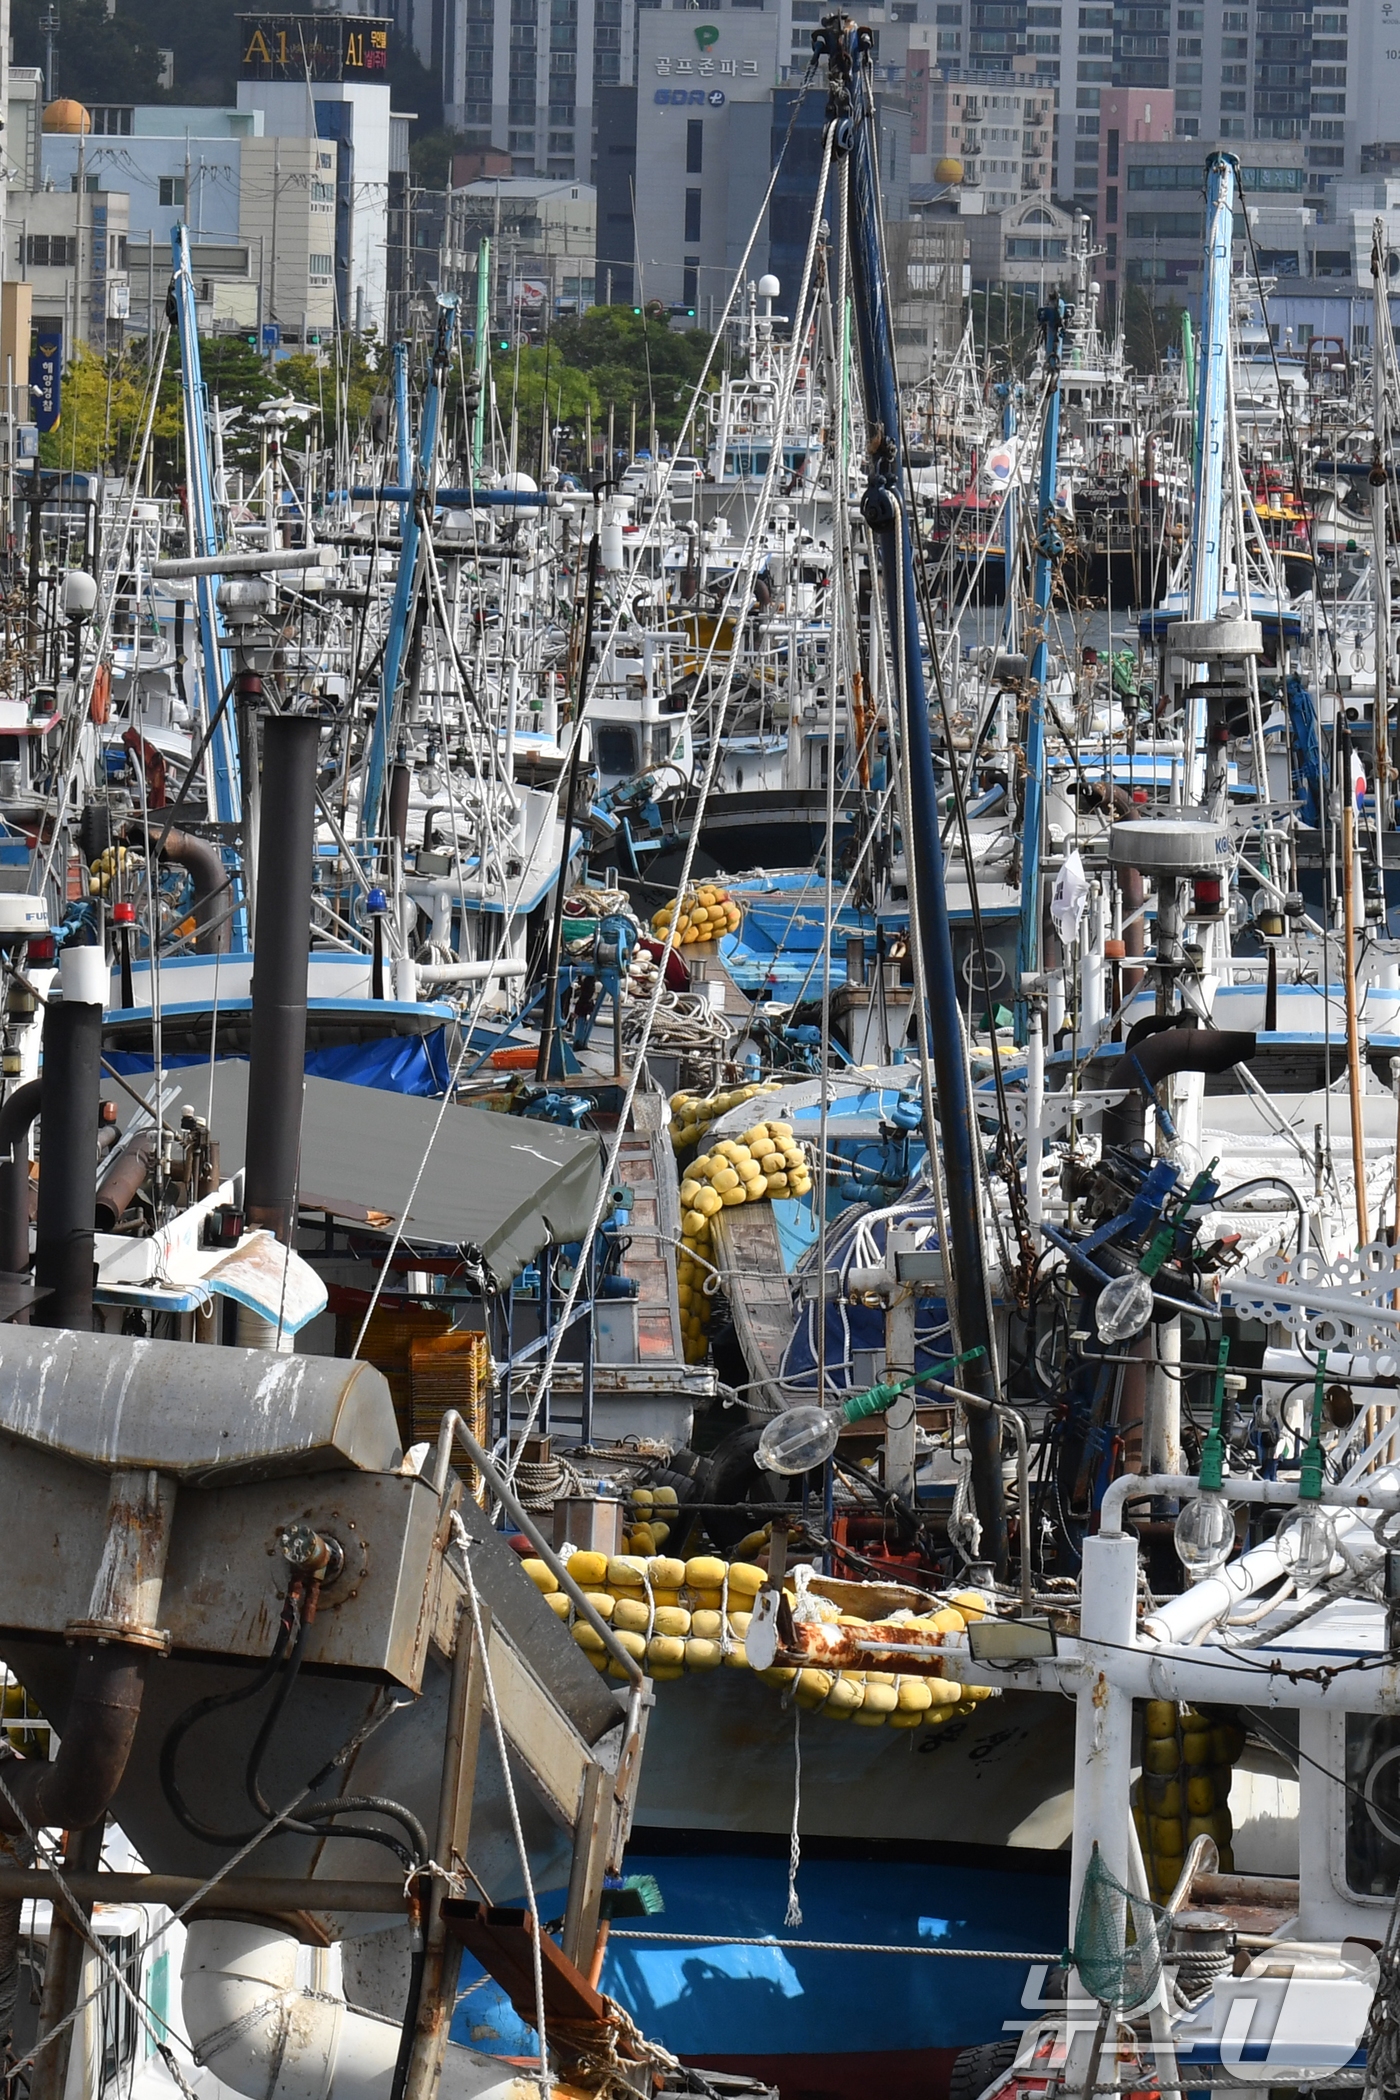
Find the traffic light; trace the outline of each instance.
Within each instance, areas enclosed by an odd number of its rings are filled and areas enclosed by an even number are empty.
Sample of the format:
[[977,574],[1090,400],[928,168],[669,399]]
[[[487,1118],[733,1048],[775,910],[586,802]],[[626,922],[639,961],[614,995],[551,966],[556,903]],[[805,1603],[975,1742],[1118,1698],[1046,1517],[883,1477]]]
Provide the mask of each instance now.
[[632,309],[634,316],[641,317],[643,309],[639,306],[633,306]]
[[508,351],[510,347],[509,339],[503,338],[499,342],[499,347],[502,352]]

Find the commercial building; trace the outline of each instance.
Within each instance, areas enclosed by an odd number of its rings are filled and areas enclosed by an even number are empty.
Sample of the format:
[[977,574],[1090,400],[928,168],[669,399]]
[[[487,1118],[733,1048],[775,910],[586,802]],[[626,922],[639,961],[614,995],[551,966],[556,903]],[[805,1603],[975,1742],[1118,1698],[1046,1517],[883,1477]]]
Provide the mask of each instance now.
[[[1119,226],[1106,229],[1120,235],[1117,257],[1117,284],[1147,286],[1154,295],[1184,303],[1200,291],[1203,262],[1204,212],[1203,162],[1208,155],[1227,146],[1222,140],[1193,141],[1187,148],[1180,139],[1169,142],[1129,142],[1120,147],[1122,178],[1118,191]],[[1240,183],[1247,205],[1282,205],[1302,209],[1307,180],[1303,141],[1254,140],[1240,156]],[[1236,239],[1243,245],[1245,230],[1236,216]]]
[[401,0],[397,25],[442,87],[445,123],[464,136],[469,148],[507,151],[514,175],[593,181],[598,93],[632,81],[635,0]]
[[[319,138],[281,135],[246,140],[242,153],[238,238],[251,256],[256,253],[260,322],[277,327],[283,340],[303,344],[309,335],[330,334],[336,323],[336,142]],[[375,289],[387,300],[387,251],[374,278]]]
[[1070,259],[1074,250],[1075,213],[1055,204],[1049,197],[1026,197],[998,211],[966,216],[959,222],[966,239],[971,293],[991,285],[1030,286],[1041,296],[1058,287],[1067,291],[1071,285]]
[[579,311],[595,302],[596,194],[591,185],[532,177],[482,179],[451,195],[452,252],[472,258],[472,273],[482,237],[490,237],[493,257],[491,307],[494,321],[512,330],[537,326],[546,316]]
[[[189,225],[199,326],[210,333],[259,329],[264,322],[278,324],[281,341],[295,345],[334,328],[337,144],[303,136],[266,137],[262,109],[110,105],[89,111],[90,129],[55,130],[47,117],[40,139],[38,194],[75,192],[81,177],[85,195],[122,200],[125,269],[129,277],[129,331],[144,333],[162,317],[172,272],[171,232],[177,221]],[[50,214],[33,196],[15,197],[11,212],[37,231]],[[24,245],[16,254],[22,272],[31,262]]]
[[[391,291],[389,224],[390,208],[402,208],[407,182],[408,114],[391,114],[387,70],[391,37],[398,33],[391,18],[363,15],[239,16],[240,66],[237,109],[261,116],[261,141],[254,186],[263,203],[258,208],[265,240],[271,239],[272,199],[277,194],[279,222],[283,197],[302,182],[331,188],[333,313],[340,327],[387,332]],[[327,169],[317,156],[298,154],[284,193],[275,148],[268,164],[266,146],[278,140],[321,141],[333,164]],[[297,333],[301,320],[300,278],[292,298],[280,294],[274,317],[285,332]],[[322,293],[321,271],[307,268],[306,291]],[[307,195],[306,205],[328,200]]]
[[[639,17],[634,161],[626,179],[632,226],[623,230],[610,220],[599,248],[600,267],[614,268],[614,298],[623,298],[620,276],[628,271],[627,295],[637,303],[657,299],[703,322],[723,305],[770,176],[781,28],[777,14],[760,10],[675,11],[648,8]],[[803,181],[810,196],[814,171],[804,171],[812,135],[819,137],[824,98],[807,96],[784,168],[790,182]],[[791,231],[793,196],[775,197],[768,232],[785,248]],[[599,209],[621,209],[621,183],[599,182]],[[766,251],[751,258],[748,274],[757,276],[771,265]],[[785,126],[793,90],[780,111]]]
[[[681,324],[712,326],[741,266],[750,280],[772,271],[794,293],[808,241],[821,149],[825,96],[796,86],[807,65],[790,65],[788,37],[802,34],[810,59],[810,31],[791,25],[797,9],[818,0],[788,0],[788,8],[644,9],[638,19],[637,85],[600,95],[597,203],[599,297],[621,303],[661,300]],[[903,38],[898,39],[899,62],[879,60],[876,104],[884,213],[890,224],[908,217],[910,190],[910,110],[904,90]],[[775,167],[778,171],[769,209],[750,246],[755,219]]]
[[1155,144],[1169,145],[1174,137],[1175,98],[1172,89],[1137,86],[1103,90],[1094,137],[1076,138],[1076,193],[1087,198],[1091,179],[1096,183],[1093,211],[1101,253],[1095,270],[1104,288],[1103,322],[1109,333],[1116,327],[1127,260],[1122,249],[1126,222],[1126,154],[1136,146]]
[[948,360],[960,341],[964,323],[964,305],[971,286],[968,229],[972,222],[956,212],[933,206],[926,211],[913,202],[908,219],[891,223],[886,230],[886,249],[890,268],[896,367],[901,384],[916,384],[924,380],[940,360]]

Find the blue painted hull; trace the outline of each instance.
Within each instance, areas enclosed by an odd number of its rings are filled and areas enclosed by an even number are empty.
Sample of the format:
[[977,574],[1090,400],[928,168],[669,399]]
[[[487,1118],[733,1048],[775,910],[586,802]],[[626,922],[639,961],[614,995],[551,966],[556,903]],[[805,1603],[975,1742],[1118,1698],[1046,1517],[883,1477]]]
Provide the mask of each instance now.
[[[664,1916],[620,1921],[608,1944],[601,1987],[628,2011],[639,2027],[689,2064],[766,2076],[788,2100],[937,2100],[958,2050],[1000,2037],[1035,2015],[1042,1978],[1023,1961],[960,1960],[943,1956],[830,1953],[782,1945],[784,1940],[819,1939],[908,1947],[1010,1949],[1058,1958],[1066,1937],[1066,1859],[1062,1854],[915,1846],[808,1841],[797,1881],[804,1924],[790,1933],[782,1928],[787,1902],[786,1846],[767,1839],[637,1830],[627,1861],[628,1872],[654,1875],[665,1903]],[[534,2040],[497,1987],[466,1959],[453,2036],[489,2053],[528,2057]],[[736,1941],[773,1935],[774,1946],[679,1946],[673,1935],[732,1933]],[[562,1891],[539,1899],[546,1922],[563,1913]]]

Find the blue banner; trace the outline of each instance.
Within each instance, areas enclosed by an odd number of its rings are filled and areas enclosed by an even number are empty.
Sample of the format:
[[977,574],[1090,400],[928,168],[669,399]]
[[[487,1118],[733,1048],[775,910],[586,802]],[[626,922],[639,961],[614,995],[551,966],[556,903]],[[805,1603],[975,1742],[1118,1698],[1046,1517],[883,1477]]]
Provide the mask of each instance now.
[[45,327],[36,333],[33,339],[34,349],[29,361],[29,384],[34,407],[34,420],[41,435],[53,431],[60,422],[63,342],[61,328]]

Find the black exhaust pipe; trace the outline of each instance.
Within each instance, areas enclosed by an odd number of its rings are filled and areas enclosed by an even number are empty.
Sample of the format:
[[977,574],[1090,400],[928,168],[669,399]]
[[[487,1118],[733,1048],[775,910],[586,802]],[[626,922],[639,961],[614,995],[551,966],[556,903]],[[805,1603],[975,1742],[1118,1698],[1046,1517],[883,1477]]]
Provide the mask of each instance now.
[[1252,1059],[1257,1045],[1254,1033],[1172,1025],[1159,1019],[1134,1030],[1122,1056],[1117,1060],[1103,1082],[1106,1090],[1127,1086],[1132,1090],[1121,1103],[1104,1109],[1102,1120],[1103,1147],[1128,1145],[1145,1140],[1146,1092],[1177,1072],[1188,1071],[1217,1075]]
[[[91,1331],[93,1323],[95,1184],[99,1127],[103,1006],[66,995],[47,1004],[43,1034],[43,1066],[40,1084],[41,1146],[35,1262],[35,1284],[51,1293],[35,1308],[34,1319],[40,1325]],[[74,967],[71,977],[80,989],[90,988],[81,976]]]
[[36,1079],[23,1084],[0,1105],[0,1271],[16,1275],[28,1273],[30,1262],[30,1161],[20,1148],[41,1107],[42,1082]]
[[248,1225],[269,1228],[286,1245],[292,1244],[302,1120],[319,721],[314,717],[275,715],[264,722],[257,888],[257,933],[253,975],[244,1195]]

